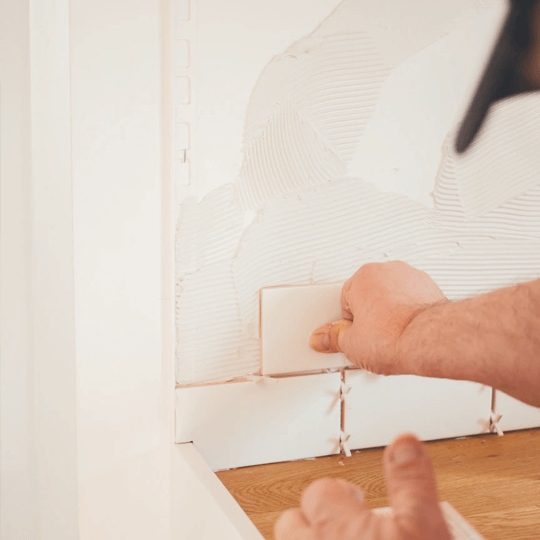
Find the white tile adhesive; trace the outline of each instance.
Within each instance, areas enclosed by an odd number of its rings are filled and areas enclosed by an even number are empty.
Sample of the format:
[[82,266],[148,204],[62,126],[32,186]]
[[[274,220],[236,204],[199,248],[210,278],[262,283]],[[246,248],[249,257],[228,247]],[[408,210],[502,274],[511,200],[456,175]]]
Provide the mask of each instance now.
[[[271,60],[254,88],[247,111],[243,144],[243,163],[236,181],[213,190],[199,203],[189,198],[182,203],[177,232],[177,382],[181,384],[220,381],[259,372],[259,288],[278,285],[344,281],[365,262],[401,259],[428,272],[451,300],[540,277],[540,94],[527,94],[495,105],[475,145],[466,155],[458,157],[452,147],[456,124],[439,143],[440,166],[432,178],[432,207],[404,194],[414,189],[414,178],[397,190],[381,191],[379,179],[354,175],[348,168],[376,109],[385,81],[405,62],[413,70],[415,56],[442,36],[456,32],[473,18],[489,17],[496,32],[495,14],[502,13],[501,2],[453,2],[434,12],[427,1],[423,20],[408,2],[387,1],[378,3],[346,1],[314,32]],[[433,145],[428,130],[414,131],[411,126],[411,138],[399,140],[413,154]],[[464,103],[446,95],[441,105],[461,109]],[[463,58],[454,58],[448,68],[459,71]],[[388,19],[383,9],[391,4],[398,11]]]
[[247,208],[255,208],[270,198],[305,186],[316,185],[343,177],[346,173],[346,162],[351,156],[376,103],[378,94],[388,71],[382,64],[368,34],[364,33],[345,33],[326,36],[313,36],[294,45],[290,51],[272,61],[264,71],[255,88],[250,100],[244,135],[244,160],[238,184],[240,203]]

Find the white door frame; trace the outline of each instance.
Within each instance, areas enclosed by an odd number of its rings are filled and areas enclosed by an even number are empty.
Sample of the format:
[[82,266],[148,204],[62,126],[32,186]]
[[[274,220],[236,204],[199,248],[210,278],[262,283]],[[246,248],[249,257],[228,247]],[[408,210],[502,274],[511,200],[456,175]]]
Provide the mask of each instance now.
[[[59,0],[1,3],[0,10],[2,45],[2,107],[1,116],[2,158],[2,241],[3,277],[10,281],[2,283],[2,375],[2,525],[1,536],[65,540],[78,538],[77,449],[76,422],[73,245],[71,164],[69,26],[69,3]],[[18,319],[18,327],[10,328],[13,319]],[[17,297],[9,293],[19,290]]]
[[[73,3],[67,0],[26,1],[0,3],[1,52],[0,105],[2,224],[2,391],[1,395],[2,461],[1,494],[2,515],[1,536],[33,540],[91,538],[84,523],[86,492],[81,499],[78,471],[74,287],[73,190],[72,166],[70,13]],[[162,250],[164,259],[160,299],[162,307],[162,350],[166,372],[163,378],[163,399],[159,406],[168,427],[168,440],[165,445],[170,455],[168,489],[162,495],[168,507],[162,515],[153,515],[154,525],[168,533],[157,538],[199,538],[260,539],[259,533],[225,488],[191,445],[174,445],[174,247],[173,201],[169,175],[164,173],[162,185]],[[108,521],[96,524],[103,538],[129,530],[126,515],[113,509]],[[152,461],[137,472],[141,485],[153,476]],[[143,497],[137,502],[143,511],[146,502]]]

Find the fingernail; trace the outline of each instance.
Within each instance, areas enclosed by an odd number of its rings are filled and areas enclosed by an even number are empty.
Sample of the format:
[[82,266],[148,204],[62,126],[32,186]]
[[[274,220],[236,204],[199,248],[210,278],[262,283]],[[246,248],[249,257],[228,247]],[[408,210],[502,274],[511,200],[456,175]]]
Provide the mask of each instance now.
[[310,338],[310,347],[317,352],[325,352],[329,351],[330,347],[330,339],[329,335],[325,332],[318,329],[314,331]]
[[408,442],[404,442],[397,445],[394,449],[392,457],[393,462],[397,464],[403,464],[408,463],[413,461],[419,457],[419,451],[418,446],[412,443]]
[[358,490],[355,494],[356,498],[359,499],[362,503],[364,500],[364,493],[362,489],[358,489]]

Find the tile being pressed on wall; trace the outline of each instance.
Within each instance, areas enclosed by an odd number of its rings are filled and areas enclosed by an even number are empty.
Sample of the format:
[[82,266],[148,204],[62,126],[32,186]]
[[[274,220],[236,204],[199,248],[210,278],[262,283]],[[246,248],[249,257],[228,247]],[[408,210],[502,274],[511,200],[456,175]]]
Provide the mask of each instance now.
[[237,382],[180,388],[176,390],[176,443],[192,442],[213,470],[218,470],[258,464],[286,461],[338,453],[340,426],[340,408],[339,399],[341,379],[340,373],[326,373],[273,379],[262,379],[258,381]]
[[504,431],[508,431],[532,428],[540,427],[540,408],[534,407],[526,404],[496,389],[495,398],[495,413],[502,416],[498,423],[499,427]]
[[350,437],[348,442],[351,449],[366,448],[388,445],[399,433],[412,432],[423,440],[432,440],[477,434],[487,431],[491,409],[492,389],[472,382],[427,378],[408,375],[387,377],[370,373],[363,370],[345,370],[345,383],[350,389],[345,395],[344,422],[344,430]]
[[340,300],[342,283],[331,284],[261,288],[261,309],[260,314],[261,336],[261,373],[268,375],[302,372],[341,367],[351,365],[342,353],[327,355],[315,352],[309,346],[310,334],[318,327],[341,318]]

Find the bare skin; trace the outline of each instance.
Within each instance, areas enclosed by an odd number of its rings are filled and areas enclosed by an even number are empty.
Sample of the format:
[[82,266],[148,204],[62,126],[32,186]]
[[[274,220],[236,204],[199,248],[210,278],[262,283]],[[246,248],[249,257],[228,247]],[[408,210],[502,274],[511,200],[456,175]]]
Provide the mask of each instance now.
[[286,511],[277,522],[275,530],[277,540],[443,540],[450,540],[450,535],[440,509],[432,464],[424,446],[413,435],[402,435],[393,444],[386,448],[384,455],[384,467],[387,478],[388,493],[394,516],[377,516],[364,504],[362,490],[344,480],[322,479],[311,484],[303,493],[300,508]]
[[[320,352],[331,353],[341,351],[356,365],[380,374],[409,374],[474,381],[495,387],[526,403],[540,407],[540,280],[503,289],[458,302],[450,302],[427,274],[400,261],[364,265],[344,284],[341,300],[343,319],[316,329],[311,336],[311,347]],[[385,450],[384,465],[393,517],[377,516],[363,504],[359,487],[342,480],[324,479],[311,484],[304,492],[300,508],[286,511],[276,523],[276,540],[446,540],[450,538],[438,502],[434,471],[424,445],[411,435],[401,435]],[[523,73],[530,82],[540,88],[540,1],[533,12],[533,37],[531,46],[523,61]]]
[[[462,301],[450,302],[427,274],[401,261],[365,264],[344,285],[341,298],[343,319],[316,329],[311,336],[311,347],[326,353],[341,351],[355,364],[376,373],[387,374],[413,374],[475,381],[493,386],[531,405],[540,406],[540,280],[503,289]],[[384,465],[393,517],[375,515],[358,498],[359,488],[343,480],[328,479],[314,483],[307,488],[302,498],[301,508],[285,511],[276,524],[276,540],[420,540],[450,538],[438,502],[434,472],[424,445],[411,435],[399,436],[385,451]]]
[[531,405],[540,406],[540,279],[457,302],[450,302],[426,273],[416,269],[401,261],[363,265],[344,285],[341,299],[343,320],[316,329],[311,338],[311,346],[321,352],[342,352],[356,365],[373,372],[387,375],[406,374],[474,381],[495,387]]
[[[474,381],[493,386],[529,404],[540,407],[540,279],[457,302],[450,302],[429,275],[401,261],[365,264],[344,284],[341,297],[342,319],[316,329],[311,336],[311,346],[320,352],[331,353],[341,351],[357,366],[385,375],[406,374]],[[306,539],[333,540],[341,539],[394,540],[433,538],[448,538],[442,514],[439,508],[433,469],[424,446],[411,435],[398,437],[385,451],[384,464],[394,517],[376,516],[354,497],[359,488],[344,481],[328,480],[310,485],[302,500],[302,508],[283,514],[275,528],[278,540]],[[412,447],[416,451],[413,458],[396,465],[394,456],[409,452]],[[402,500],[393,496],[396,492],[404,494]]]
[[533,30],[532,35],[532,43],[524,62],[524,74],[528,80],[537,86],[540,86],[540,3],[537,3],[533,12],[533,17],[532,26]]

